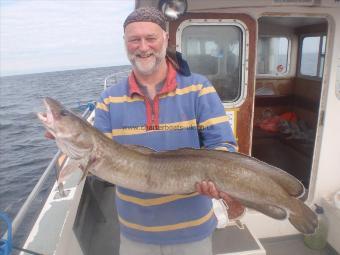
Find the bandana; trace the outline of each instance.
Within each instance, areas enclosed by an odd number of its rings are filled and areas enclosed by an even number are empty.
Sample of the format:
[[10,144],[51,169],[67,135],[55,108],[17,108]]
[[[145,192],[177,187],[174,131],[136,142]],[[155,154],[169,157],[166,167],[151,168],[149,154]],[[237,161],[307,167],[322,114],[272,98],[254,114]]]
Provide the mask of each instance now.
[[154,23],[158,25],[165,31],[166,31],[166,19],[163,13],[157,9],[153,7],[143,7],[135,10],[127,17],[125,21],[123,26],[125,31],[126,26],[131,23],[136,22],[150,22]]

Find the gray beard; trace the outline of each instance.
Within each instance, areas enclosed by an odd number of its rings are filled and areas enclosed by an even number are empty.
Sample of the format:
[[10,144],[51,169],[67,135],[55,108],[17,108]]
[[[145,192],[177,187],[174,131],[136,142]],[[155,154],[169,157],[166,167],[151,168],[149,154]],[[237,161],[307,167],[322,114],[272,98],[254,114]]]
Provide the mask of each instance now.
[[135,54],[131,54],[127,53],[129,59],[134,69],[143,75],[150,75],[159,69],[161,63],[164,59],[166,55],[166,50],[167,46],[165,43],[164,46],[161,51],[160,53],[154,53],[153,51],[153,60],[146,64],[141,64],[136,56],[136,52]]

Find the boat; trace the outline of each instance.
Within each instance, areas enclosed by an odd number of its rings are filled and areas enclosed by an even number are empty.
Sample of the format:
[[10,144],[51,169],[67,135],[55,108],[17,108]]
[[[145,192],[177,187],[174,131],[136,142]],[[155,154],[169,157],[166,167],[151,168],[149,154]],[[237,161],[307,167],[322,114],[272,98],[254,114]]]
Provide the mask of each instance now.
[[[169,45],[178,51],[188,63],[192,71],[205,75],[212,83],[223,101],[224,107],[239,145],[239,151],[281,168],[300,179],[308,190],[303,199],[312,209],[315,203],[322,206],[329,223],[327,249],[335,254],[340,251],[340,210],[334,195],[340,188],[340,158],[337,149],[340,142],[340,47],[340,0],[227,0],[194,0],[182,1],[135,0],[135,7],[152,6],[161,9],[173,18],[168,21]],[[19,254],[119,254],[119,225],[113,201],[115,194],[115,186],[90,177],[78,184],[81,175],[80,171],[66,181],[62,187],[55,183]],[[318,254],[303,245],[303,238],[286,220],[278,221],[250,209],[239,221],[231,222],[226,219],[224,209],[216,202],[215,211],[221,225],[215,232],[213,238],[213,254]],[[46,174],[60,161],[68,162],[58,152],[13,222],[14,233],[25,215],[25,209],[32,200],[46,178]],[[95,115],[91,105],[84,116],[91,124]],[[177,1],[179,6],[175,11],[171,8]],[[105,87],[110,86],[107,78]],[[118,79],[115,75],[109,78]]]

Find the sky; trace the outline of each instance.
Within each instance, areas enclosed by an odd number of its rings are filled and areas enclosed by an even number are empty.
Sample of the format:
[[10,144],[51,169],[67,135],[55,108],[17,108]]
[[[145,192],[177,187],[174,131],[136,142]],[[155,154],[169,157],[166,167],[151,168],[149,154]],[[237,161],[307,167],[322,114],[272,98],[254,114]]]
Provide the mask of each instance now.
[[123,23],[126,17],[134,8],[134,0],[0,0],[0,75],[3,76],[64,70],[121,65],[129,64],[123,42]]

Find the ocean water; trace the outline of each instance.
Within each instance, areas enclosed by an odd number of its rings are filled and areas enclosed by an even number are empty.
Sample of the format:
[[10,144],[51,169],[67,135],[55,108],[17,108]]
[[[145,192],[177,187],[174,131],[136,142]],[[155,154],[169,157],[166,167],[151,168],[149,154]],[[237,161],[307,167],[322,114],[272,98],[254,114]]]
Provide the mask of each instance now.
[[[44,128],[36,116],[37,112],[44,111],[42,99],[47,96],[57,99],[70,109],[76,112],[82,112],[80,105],[85,104],[90,101],[97,100],[103,88],[104,80],[108,75],[129,69],[129,65],[110,67],[76,70],[24,75],[1,77],[0,82],[0,211],[5,212],[13,219],[43,173],[49,162],[57,151],[57,148],[54,141],[44,138]],[[52,171],[46,184],[32,205],[23,224],[19,229],[14,242],[21,240],[39,212],[55,180],[55,175]],[[0,224],[0,234],[4,230]]]

